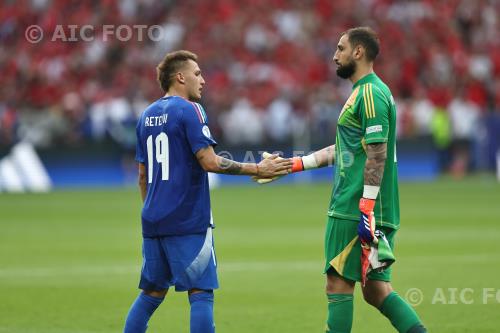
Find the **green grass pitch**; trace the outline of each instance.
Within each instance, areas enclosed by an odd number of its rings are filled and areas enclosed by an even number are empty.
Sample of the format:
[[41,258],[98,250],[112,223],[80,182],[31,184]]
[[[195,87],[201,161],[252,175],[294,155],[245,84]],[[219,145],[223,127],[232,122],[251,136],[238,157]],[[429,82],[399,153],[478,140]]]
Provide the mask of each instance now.
[[[137,285],[140,269],[140,202],[138,190],[117,190],[57,191],[47,194],[0,195],[0,332],[17,333],[49,333],[120,332],[128,309],[138,292]],[[269,186],[226,187],[212,191],[212,205],[216,223],[215,238],[219,267],[220,288],[216,293],[215,313],[217,333],[271,332],[323,332],[326,315],[326,300],[324,295],[323,256],[323,233],[331,184],[301,185],[276,185]],[[402,228],[397,237],[393,284],[402,296],[417,287],[423,297],[416,309],[431,332],[447,333],[468,332],[497,332],[500,323],[500,184],[491,177],[476,177],[461,181],[446,179],[430,183],[404,183],[400,185],[401,198]],[[151,320],[149,332],[188,332],[189,308],[186,294],[171,292]],[[387,320],[363,301],[358,287],[355,296],[354,332],[394,332]],[[417,302],[418,291],[411,297]]]

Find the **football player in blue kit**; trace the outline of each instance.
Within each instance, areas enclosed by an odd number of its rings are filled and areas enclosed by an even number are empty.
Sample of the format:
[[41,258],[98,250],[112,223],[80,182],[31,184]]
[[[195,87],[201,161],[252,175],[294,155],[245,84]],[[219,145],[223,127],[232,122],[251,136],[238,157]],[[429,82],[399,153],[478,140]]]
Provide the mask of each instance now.
[[216,261],[212,237],[213,220],[210,205],[208,172],[236,175],[250,175],[264,178],[287,174],[291,171],[292,161],[288,159],[278,159],[276,155],[259,163],[241,163],[216,155],[213,148],[217,144],[210,132],[207,115],[199,102],[205,82],[197,62],[197,56],[191,52],[182,50],[168,53],[157,67],[158,80],[165,95],[147,107],[139,119],[136,130],[137,135],[136,159],[139,164],[139,185],[144,206],[142,210],[143,264],[139,286],[142,290],[130,309],[125,324],[124,333],[145,332],[150,317],[162,302],[171,286],[175,286],[175,291],[188,291],[190,306],[190,333],[215,333],[213,317],[213,290],[218,288]]

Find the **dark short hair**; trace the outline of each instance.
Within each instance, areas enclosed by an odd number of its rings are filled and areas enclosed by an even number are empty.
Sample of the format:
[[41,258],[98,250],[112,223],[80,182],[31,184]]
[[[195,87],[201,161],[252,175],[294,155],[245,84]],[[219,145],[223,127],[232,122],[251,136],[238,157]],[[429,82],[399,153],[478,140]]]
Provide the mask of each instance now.
[[353,48],[359,45],[361,45],[365,48],[366,52],[366,56],[369,61],[374,61],[379,53],[380,48],[379,39],[377,34],[374,30],[369,27],[355,27],[344,32],[342,35],[347,35],[350,43]]
[[168,91],[174,81],[174,76],[185,64],[189,60],[197,61],[197,55],[189,51],[182,50],[167,53],[162,61],[158,64],[157,68],[157,79],[163,91],[166,92]]

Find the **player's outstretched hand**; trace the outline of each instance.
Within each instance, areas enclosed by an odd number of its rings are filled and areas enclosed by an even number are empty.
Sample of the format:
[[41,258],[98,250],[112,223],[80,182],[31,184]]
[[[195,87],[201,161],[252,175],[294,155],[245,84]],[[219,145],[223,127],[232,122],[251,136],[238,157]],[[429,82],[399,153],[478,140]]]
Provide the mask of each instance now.
[[277,177],[285,175],[291,172],[292,166],[292,159],[286,158],[282,158],[275,154],[264,153],[262,161],[258,164],[259,174],[253,178],[262,179],[272,179],[273,177]]
[[[284,176],[276,176],[268,178],[263,178],[259,176],[251,176],[252,180],[262,185],[267,184],[280,178]],[[262,159],[266,159],[272,157],[270,156],[274,156],[272,154],[267,152],[263,152],[262,155]],[[277,157],[277,159],[282,159],[281,157]]]

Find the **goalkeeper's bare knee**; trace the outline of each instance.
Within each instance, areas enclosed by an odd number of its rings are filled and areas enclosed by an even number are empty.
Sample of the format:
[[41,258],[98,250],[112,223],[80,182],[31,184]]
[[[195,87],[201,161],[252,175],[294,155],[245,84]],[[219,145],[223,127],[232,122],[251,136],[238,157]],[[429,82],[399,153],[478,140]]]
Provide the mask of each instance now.
[[393,290],[391,285],[389,282],[373,280],[368,280],[365,285],[362,289],[364,300],[369,304],[377,308],[379,308],[385,299]]

